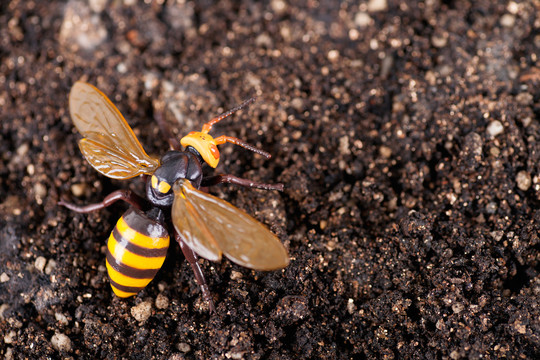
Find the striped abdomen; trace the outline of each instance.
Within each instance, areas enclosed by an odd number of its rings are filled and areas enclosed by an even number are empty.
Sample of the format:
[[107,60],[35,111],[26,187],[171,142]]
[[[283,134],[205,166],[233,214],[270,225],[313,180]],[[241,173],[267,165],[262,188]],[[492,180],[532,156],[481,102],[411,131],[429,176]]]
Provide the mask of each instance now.
[[163,225],[147,216],[141,211],[130,208],[119,220],[108,240],[106,264],[112,288],[115,294],[120,297],[128,297],[136,294],[152,280],[164,262],[169,244],[169,235]]

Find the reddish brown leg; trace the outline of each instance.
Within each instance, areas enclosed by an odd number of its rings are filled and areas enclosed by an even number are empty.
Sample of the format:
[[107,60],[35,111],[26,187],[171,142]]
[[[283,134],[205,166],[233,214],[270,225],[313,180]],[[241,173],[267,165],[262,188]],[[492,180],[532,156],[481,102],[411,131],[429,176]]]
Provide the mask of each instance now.
[[137,209],[142,210],[146,204],[146,200],[134,193],[130,190],[117,190],[105,197],[103,201],[99,203],[91,204],[84,206],[80,206],[60,200],[58,204],[78,213],[87,213],[103,209],[111,205],[115,202],[119,200],[125,201]]
[[284,185],[280,183],[275,184],[271,184],[255,182],[251,180],[237,177],[233,175],[229,174],[222,174],[203,178],[201,185],[205,187],[219,184],[223,183],[227,183],[241,186],[245,187],[261,189],[268,190],[274,190],[283,191]]
[[154,114],[154,118],[157,123],[161,133],[168,140],[170,147],[174,150],[181,150],[181,146],[180,142],[173,134],[170,130],[167,124],[164,120],[163,118],[163,114],[161,110],[157,110]]
[[215,308],[213,300],[207,284],[203,273],[197,260],[197,256],[190,247],[186,245],[182,239],[181,235],[175,230],[174,232],[176,240],[179,244],[182,251],[186,259],[190,264],[195,275],[196,280],[200,287],[202,292],[203,298],[208,302],[211,313],[215,312]]

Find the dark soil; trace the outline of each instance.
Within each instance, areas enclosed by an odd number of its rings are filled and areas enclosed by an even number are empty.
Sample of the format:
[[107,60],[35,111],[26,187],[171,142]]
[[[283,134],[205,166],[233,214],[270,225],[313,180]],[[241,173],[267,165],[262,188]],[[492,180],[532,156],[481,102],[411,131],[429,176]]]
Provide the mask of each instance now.
[[[21,1],[0,3],[0,356],[9,359],[79,358],[88,359],[223,359],[538,358],[540,354],[540,211],[540,18],[539,1],[392,1],[377,10],[379,0],[338,2],[322,1],[146,1]],[[106,238],[127,206],[121,203],[85,216],[56,205],[62,197],[81,205],[99,201],[116,188],[130,188],[142,194],[142,181],[114,181],[99,174],[82,158],[66,103],[71,84],[81,79],[97,86],[116,103],[149,153],[161,155],[168,147],[152,117],[162,108],[171,127],[180,135],[199,128],[213,116],[256,94],[259,101],[215,127],[212,134],[237,136],[272,153],[270,161],[232,145],[223,145],[219,172],[286,185],[284,192],[250,190],[229,185],[212,187],[211,192],[254,215],[273,230],[289,250],[292,263],[281,272],[252,272],[224,260],[220,264],[201,262],[218,310],[211,316],[190,268],[175,243],[165,264],[153,282],[135,297],[123,301],[112,294],[104,264]]]

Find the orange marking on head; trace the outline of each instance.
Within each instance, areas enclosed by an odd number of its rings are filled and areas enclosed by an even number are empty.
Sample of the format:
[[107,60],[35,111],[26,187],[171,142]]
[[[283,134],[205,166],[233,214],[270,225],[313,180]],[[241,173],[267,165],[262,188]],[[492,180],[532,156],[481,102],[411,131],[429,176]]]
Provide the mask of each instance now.
[[205,162],[210,166],[214,168],[216,167],[219,161],[219,152],[217,148],[213,137],[210,135],[203,132],[192,132],[181,139],[181,143],[184,147],[191,146],[197,150]]

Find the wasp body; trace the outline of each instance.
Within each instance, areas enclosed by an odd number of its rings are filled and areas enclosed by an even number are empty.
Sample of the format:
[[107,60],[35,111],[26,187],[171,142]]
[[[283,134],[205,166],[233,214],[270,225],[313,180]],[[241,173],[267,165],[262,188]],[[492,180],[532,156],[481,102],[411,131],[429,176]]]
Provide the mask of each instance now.
[[[250,103],[252,99],[204,124],[201,132],[191,132],[179,141],[169,137],[170,148],[159,160],[147,155],[124,118],[106,96],[93,86],[78,81],[69,93],[70,112],[75,125],[84,138],[80,140],[79,146],[87,161],[100,173],[115,179],[127,179],[140,175],[147,175],[145,199],[128,190],[118,190],[107,196],[102,202],[85,206],[79,206],[62,201],[58,203],[81,214],[102,209],[119,200],[127,201],[132,206],[118,221],[108,240],[106,262],[112,289],[118,297],[128,297],[136,294],[152,280],[164,262],[170,242],[169,234],[173,234],[193,270],[205,298],[213,311],[213,302],[200,267],[197,261],[198,256],[214,261],[220,261],[223,254],[238,265],[258,270],[273,270],[285,267],[289,261],[287,252],[276,236],[256,220],[227,202],[200,190],[199,187],[227,183],[269,190],[282,190],[284,185],[259,183],[226,174],[207,177],[203,176],[203,164],[215,168],[219,162],[220,156],[217,146],[227,142],[238,145],[269,158],[269,154],[236,138],[225,136],[214,138],[208,134],[213,125]],[[180,151],[180,144],[186,148]]]
[[156,219],[152,218],[140,210],[130,208],[118,221],[108,240],[106,255],[106,265],[112,289],[118,297],[128,297],[136,294],[150,283],[164,262],[170,242],[169,235],[163,224]]

